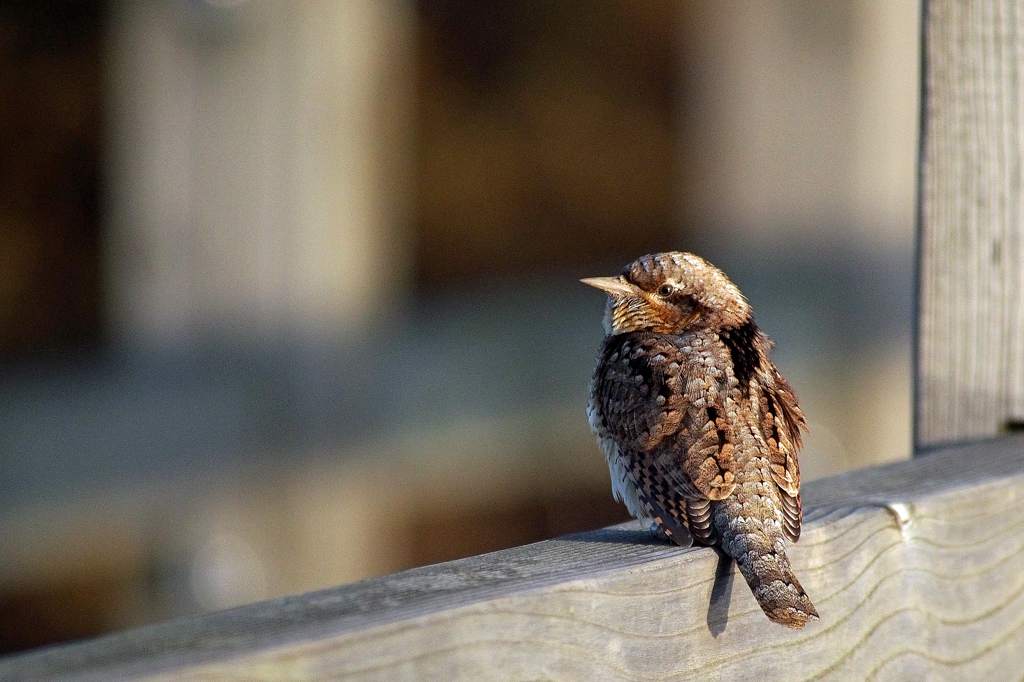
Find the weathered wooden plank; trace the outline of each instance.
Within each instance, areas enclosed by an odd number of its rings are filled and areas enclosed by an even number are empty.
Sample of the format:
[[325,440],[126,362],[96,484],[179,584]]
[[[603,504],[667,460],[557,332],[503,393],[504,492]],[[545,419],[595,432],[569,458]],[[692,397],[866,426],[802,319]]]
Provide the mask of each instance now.
[[926,0],[924,19],[925,52],[920,180],[919,293],[915,440],[918,446],[996,435],[1024,418],[1024,231],[1021,200],[1024,141],[1024,8],[1018,0]]
[[282,599],[0,660],[0,679],[118,679],[150,676],[165,679],[581,679],[867,679],[1021,677],[1024,645],[1024,521],[1018,512],[1024,497],[1024,438],[1015,437],[937,452],[932,456],[814,482],[807,486],[808,515],[803,540],[791,550],[795,567],[823,618],[799,633],[769,623],[731,567],[717,575],[719,556],[709,548],[682,550],[654,542],[631,526],[616,527],[410,571],[308,595]]

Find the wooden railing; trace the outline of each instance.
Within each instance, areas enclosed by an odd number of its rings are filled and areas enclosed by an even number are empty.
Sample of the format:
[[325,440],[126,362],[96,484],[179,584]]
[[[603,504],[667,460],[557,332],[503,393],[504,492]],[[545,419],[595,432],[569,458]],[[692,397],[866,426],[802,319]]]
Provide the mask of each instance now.
[[738,679],[1020,679],[1024,673],[1024,539],[1024,436],[1001,436],[1024,419],[1024,231],[1021,199],[1024,180],[1024,8],[1015,0],[939,0],[925,4],[923,61],[916,442],[922,458],[809,483],[805,493],[807,513],[803,538],[791,551],[792,561],[822,618],[800,633],[768,623],[730,563],[708,547],[684,550],[657,543],[633,526],[621,526],[414,570],[308,595],[281,599],[0,660],[0,679],[118,679],[135,677],[221,679]]
[[404,572],[378,579],[103,637],[90,642],[44,650],[0,662],[0,679],[118,679],[149,676],[168,679],[564,679],[928,679],[1018,679],[1024,671],[1024,519],[1018,511],[1024,499],[1024,436],[939,451],[929,456],[809,483],[805,534],[790,552],[795,567],[822,617],[798,633],[768,622],[732,566],[710,548],[679,549],[653,541],[638,527],[620,526]]

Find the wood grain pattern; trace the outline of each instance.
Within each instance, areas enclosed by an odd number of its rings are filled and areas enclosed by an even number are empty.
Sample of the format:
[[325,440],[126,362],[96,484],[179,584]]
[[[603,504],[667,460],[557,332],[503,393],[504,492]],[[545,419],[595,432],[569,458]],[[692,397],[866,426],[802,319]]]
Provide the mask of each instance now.
[[919,287],[917,382],[915,438],[918,446],[997,435],[1011,423],[1024,422],[1024,227],[1021,222],[1022,162],[1024,151],[1024,7],[1016,0],[927,0],[924,18],[925,52],[920,180]]
[[1024,672],[1020,651],[1024,650],[1024,520],[1018,511],[1024,498],[1024,438],[1018,437],[940,451],[928,457],[808,483],[805,535],[792,550],[792,561],[821,612],[821,620],[798,633],[769,623],[731,566],[721,572],[717,553],[707,548],[685,550],[654,542],[632,526],[620,526],[429,567],[333,589],[149,627],[0,661],[0,679],[225,679],[691,679],[1020,679]]

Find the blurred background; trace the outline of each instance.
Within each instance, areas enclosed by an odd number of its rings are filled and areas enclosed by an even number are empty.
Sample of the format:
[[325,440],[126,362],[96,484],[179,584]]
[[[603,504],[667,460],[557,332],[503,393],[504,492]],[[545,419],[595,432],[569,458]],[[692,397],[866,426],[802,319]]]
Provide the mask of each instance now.
[[909,456],[910,446],[910,347],[919,12],[917,2],[559,2],[479,3],[474,0],[9,1],[0,12],[0,653],[317,588],[618,522],[626,515],[610,498],[607,468],[588,430],[583,408],[600,338],[603,297],[575,280],[612,273],[643,252],[695,250],[726,270],[749,297],[809,415],[812,428],[802,460],[806,479]]

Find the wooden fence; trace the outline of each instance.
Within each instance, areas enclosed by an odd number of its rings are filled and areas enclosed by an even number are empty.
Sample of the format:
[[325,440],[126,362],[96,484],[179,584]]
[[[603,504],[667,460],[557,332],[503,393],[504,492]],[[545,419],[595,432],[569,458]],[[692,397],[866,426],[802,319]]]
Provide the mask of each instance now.
[[1024,671],[1024,570],[1024,519],[1016,511],[1024,498],[1024,436],[943,450],[926,457],[835,477],[807,485],[808,516],[803,539],[790,551],[796,570],[821,613],[821,620],[798,633],[767,622],[743,581],[712,549],[678,549],[655,543],[636,527],[616,527],[409,571],[317,593],[267,602],[32,653],[0,663],[0,679],[74,678],[104,680],[142,677],[221,680],[358,678],[363,679],[751,679],[1018,679]]
[[790,551],[796,570],[822,617],[799,633],[768,623],[730,564],[708,548],[683,550],[652,542],[637,528],[625,525],[419,569],[312,594],[281,599],[0,660],[0,679],[120,679],[130,677],[221,679],[684,679],[1020,679],[1024,674],[1024,523],[1024,436],[1005,434],[1024,420],[1024,232],[1022,224],[1024,9],[1014,0],[936,0],[925,5],[920,182],[919,293],[915,436],[921,458],[807,484],[805,536]]

